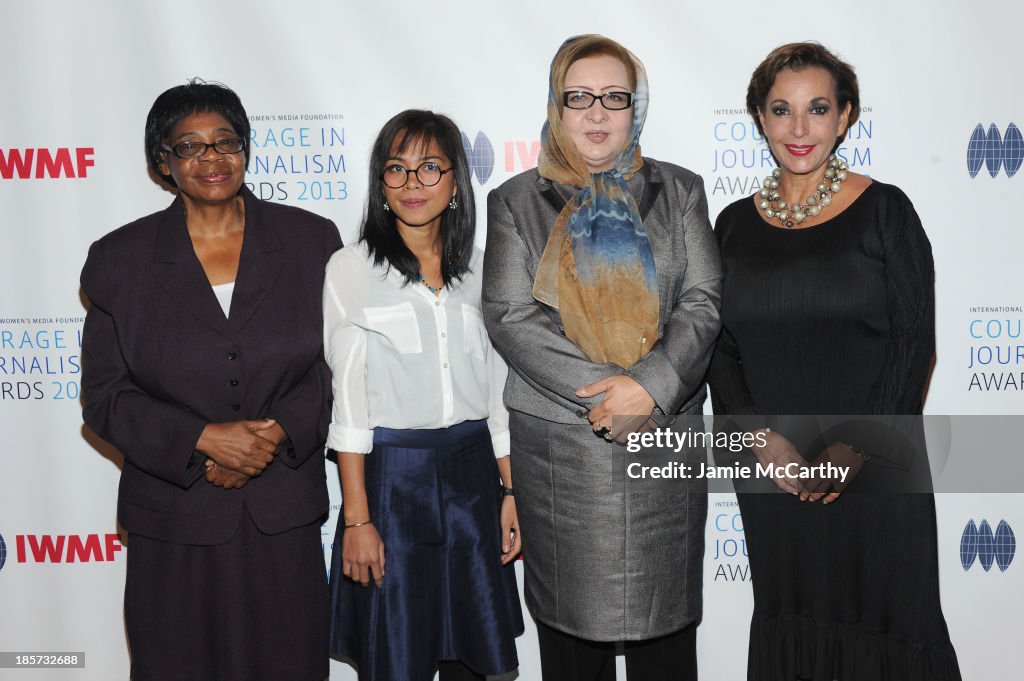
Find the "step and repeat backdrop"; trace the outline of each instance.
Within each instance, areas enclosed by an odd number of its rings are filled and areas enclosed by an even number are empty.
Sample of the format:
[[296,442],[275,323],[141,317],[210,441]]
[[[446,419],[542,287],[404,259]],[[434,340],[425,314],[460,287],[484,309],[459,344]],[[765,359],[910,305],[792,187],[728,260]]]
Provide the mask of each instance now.
[[[516,3],[442,2],[141,2],[5,1],[0,26],[0,423],[0,651],[83,651],[84,669],[0,671],[0,678],[108,681],[129,676],[121,607],[126,547],[114,517],[120,455],[83,427],[80,414],[80,337],[85,311],[77,280],[90,243],[108,231],[168,205],[174,196],[148,174],[143,147],[144,118],[157,94],[192,77],[221,81],[238,92],[250,116],[253,136],[247,183],[260,198],[300,206],[334,219],[347,243],[356,238],[368,186],[366,172],[369,147],[383,122],[405,108],[429,108],[452,116],[463,130],[479,207],[488,191],[536,164],[550,58],[566,36],[602,32],[632,49],[646,63],[652,101],[642,144],[645,155],[683,165],[703,175],[713,219],[726,204],[753,192],[774,163],[743,107],[749,73],[772,48],[784,42],[814,38],[857,67],[864,110],[840,152],[854,170],[899,186],[912,198],[931,238],[937,266],[938,354],[926,412],[938,415],[1017,415],[1024,405],[1023,171],[1024,92],[1014,75],[1024,9],[1012,2],[790,3],[653,1],[572,3],[526,0]],[[937,497],[943,606],[966,679],[1003,678],[1024,666],[1024,653],[1014,633],[1024,599],[1024,567],[1015,556],[1015,533],[1024,528],[1024,502],[1011,481],[995,493],[944,493]],[[751,597],[741,515],[731,494],[714,494],[708,513],[704,619],[699,636],[701,676],[712,681],[744,678]],[[540,678],[533,625],[519,641],[522,679]],[[335,466],[327,463],[333,511],[321,534],[327,561],[340,502]],[[984,475],[1000,479],[999,457],[1021,457],[1019,442],[1000,452],[978,452]],[[331,679],[356,679],[351,667],[335,662]],[[477,242],[486,248],[483,208]]]

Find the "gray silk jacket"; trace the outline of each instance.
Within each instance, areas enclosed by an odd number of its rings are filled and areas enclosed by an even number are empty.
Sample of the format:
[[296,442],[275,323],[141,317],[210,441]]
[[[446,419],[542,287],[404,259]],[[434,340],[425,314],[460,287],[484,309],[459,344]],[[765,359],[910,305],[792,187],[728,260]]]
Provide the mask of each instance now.
[[629,183],[644,223],[656,264],[660,303],[660,337],[650,352],[627,371],[613,364],[595,364],[565,336],[558,311],[536,301],[532,294],[534,275],[557,215],[576,190],[541,178],[535,169],[514,177],[490,193],[482,295],[484,316],[491,339],[510,367],[504,398],[511,413],[512,465],[525,556],[527,604],[535,617],[555,628],[591,640],[642,640],[667,634],[700,620],[706,495],[704,480],[667,481],[633,480],[625,472],[630,460],[661,464],[671,460],[704,461],[704,451],[626,453],[626,448],[593,436],[586,415],[603,397],[577,398],[575,389],[623,372],[641,384],[656,401],[655,416],[700,415],[705,395],[704,378],[719,331],[721,268],[701,178],[682,167],[647,159]]

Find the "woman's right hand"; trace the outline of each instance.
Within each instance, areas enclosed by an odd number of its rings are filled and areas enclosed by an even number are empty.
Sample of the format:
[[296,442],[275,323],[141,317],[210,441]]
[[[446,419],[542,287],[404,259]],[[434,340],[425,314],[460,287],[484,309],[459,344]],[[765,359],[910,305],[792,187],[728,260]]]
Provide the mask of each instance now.
[[357,527],[346,528],[343,535],[342,546],[342,569],[344,576],[357,581],[364,586],[368,586],[371,575],[377,587],[382,586],[385,562],[385,552],[384,545],[376,529],[371,522]]
[[[802,479],[793,475],[787,475],[786,470],[798,472],[807,466],[807,462],[797,451],[790,441],[776,431],[757,431],[754,433],[763,432],[767,434],[766,447],[755,446],[751,448],[759,462],[763,466],[771,466],[771,478],[778,488],[787,493],[800,496],[805,501],[809,493]],[[789,467],[794,463],[796,467]]]
[[206,455],[220,466],[250,477],[258,476],[273,460],[278,448],[277,444],[261,436],[259,432],[273,426],[275,422],[271,419],[261,419],[218,423],[209,423],[203,430],[196,445],[196,449]]
[[587,416],[596,434],[603,434],[607,440],[625,444],[630,433],[645,430],[656,403],[644,387],[631,377],[624,375],[616,375],[577,389],[575,394],[579,397],[591,397],[604,393],[605,397]]

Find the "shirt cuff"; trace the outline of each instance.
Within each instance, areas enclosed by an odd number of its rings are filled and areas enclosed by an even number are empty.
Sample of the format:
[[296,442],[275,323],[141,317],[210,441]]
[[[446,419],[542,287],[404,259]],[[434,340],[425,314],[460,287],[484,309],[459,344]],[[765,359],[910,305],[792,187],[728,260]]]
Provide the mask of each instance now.
[[506,430],[501,432],[491,434],[492,444],[496,458],[502,458],[510,454],[510,432]]
[[373,429],[357,429],[342,426],[332,423],[329,427],[327,443],[327,447],[337,452],[368,453],[373,449]]

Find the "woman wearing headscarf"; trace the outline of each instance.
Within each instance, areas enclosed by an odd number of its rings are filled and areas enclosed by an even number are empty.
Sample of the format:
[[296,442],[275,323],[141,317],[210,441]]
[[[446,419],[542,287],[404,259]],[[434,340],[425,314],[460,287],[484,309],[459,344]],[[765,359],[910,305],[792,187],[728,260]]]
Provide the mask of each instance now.
[[[492,342],[512,368],[504,395],[510,414],[512,460],[524,546],[527,605],[537,622],[544,679],[614,679],[615,642],[624,642],[629,680],[696,678],[695,636],[701,613],[701,576],[707,499],[700,481],[633,479],[627,473],[625,439],[634,431],[679,415],[699,415],[705,395],[702,382],[718,330],[719,259],[709,223],[702,179],[688,170],[641,156],[639,142],[649,100],[644,66],[626,48],[600,35],[583,35],[565,41],[551,64],[547,113],[538,168],[511,179],[489,195],[482,306]],[[702,460],[702,452],[683,449],[675,459]],[[644,463],[662,461],[667,453],[647,449]]]

